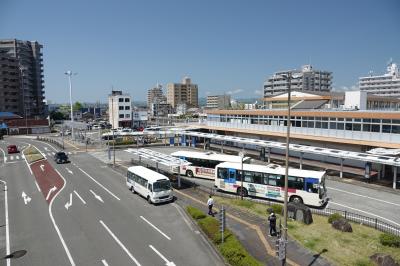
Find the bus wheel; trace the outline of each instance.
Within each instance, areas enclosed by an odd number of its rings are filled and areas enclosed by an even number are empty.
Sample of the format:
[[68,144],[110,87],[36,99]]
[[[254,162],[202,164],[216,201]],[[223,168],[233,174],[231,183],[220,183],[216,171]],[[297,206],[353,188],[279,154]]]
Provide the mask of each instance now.
[[291,196],[293,197],[290,197],[289,201],[292,202],[300,204],[303,204],[303,201],[301,197],[295,196]]
[[193,172],[190,170],[189,169],[186,173],[186,174],[189,178],[193,178],[194,176]]
[[[239,187],[237,190],[237,195],[240,196],[242,195],[242,192],[243,194],[243,197],[247,197],[248,195],[247,189],[245,188]],[[242,191],[243,189],[243,192]]]
[[150,196],[148,196],[147,199],[148,203],[151,204],[152,204]]

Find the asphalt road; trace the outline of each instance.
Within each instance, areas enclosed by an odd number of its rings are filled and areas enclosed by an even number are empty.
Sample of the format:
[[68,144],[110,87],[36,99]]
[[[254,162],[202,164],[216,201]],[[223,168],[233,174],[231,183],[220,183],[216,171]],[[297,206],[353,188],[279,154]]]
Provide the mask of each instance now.
[[[330,201],[327,207],[339,210],[344,210],[366,216],[379,219],[390,224],[400,227],[400,195],[399,191],[390,192],[377,188],[378,189],[369,188],[347,183],[330,180],[327,180],[326,183],[328,194]],[[158,146],[150,148],[161,153],[169,154],[175,151],[185,149],[193,150],[193,148],[183,147]],[[135,156],[123,150],[116,150],[116,162],[128,162]],[[110,161],[106,152],[94,152],[93,155],[106,163]],[[194,179],[194,182],[207,187],[213,187],[214,182],[212,181],[201,179]],[[150,165],[152,163],[146,160]]]
[[[1,157],[0,179],[7,184],[7,206],[5,200],[5,191],[0,189],[0,211],[5,214],[5,208],[8,208],[8,225],[5,220],[5,216],[0,215],[0,246],[1,258],[14,251],[21,250],[22,257],[8,260],[11,265],[184,265],[223,265],[220,259],[193,227],[177,204],[149,205],[145,199],[131,193],[125,185],[125,177],[111,169],[95,158],[83,152],[70,153],[71,163],[58,165],[53,162],[52,155],[57,149],[49,144],[25,138],[8,137],[0,146],[6,152]],[[5,149],[8,144],[17,144],[22,148],[30,144],[35,146],[48,157],[48,164],[43,162],[31,173],[27,164],[19,153],[19,158],[8,156]],[[7,227],[9,231],[9,253],[7,249]],[[1,259],[0,265],[7,265],[7,260]],[[5,187],[1,181],[0,188]],[[52,186],[57,188],[51,191]]]

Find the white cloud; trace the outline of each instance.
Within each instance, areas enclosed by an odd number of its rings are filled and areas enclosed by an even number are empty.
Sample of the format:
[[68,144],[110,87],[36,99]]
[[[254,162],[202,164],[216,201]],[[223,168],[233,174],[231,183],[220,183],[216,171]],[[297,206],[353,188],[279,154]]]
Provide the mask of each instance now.
[[353,91],[359,90],[359,89],[358,85],[353,85],[351,86],[345,86],[335,87],[331,90],[338,92]]
[[256,90],[255,89],[254,94],[263,96],[264,93],[263,90]]
[[244,89],[234,89],[236,90],[227,91],[226,93],[230,95],[238,94],[244,91],[242,90]]

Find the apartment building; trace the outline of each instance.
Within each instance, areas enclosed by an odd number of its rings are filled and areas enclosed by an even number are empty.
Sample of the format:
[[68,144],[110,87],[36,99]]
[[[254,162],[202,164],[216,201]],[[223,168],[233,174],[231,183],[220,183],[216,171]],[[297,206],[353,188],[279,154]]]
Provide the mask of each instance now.
[[23,112],[21,112],[21,105],[20,84],[20,80],[18,60],[9,55],[4,51],[0,51],[0,112],[11,112],[23,116]]
[[149,107],[154,103],[163,103],[167,101],[167,99],[163,92],[161,85],[156,84],[158,85],[157,86],[148,90],[147,95],[147,106]]
[[269,97],[269,96],[287,92],[289,82],[287,76],[289,72],[291,76],[290,82],[292,91],[293,90],[310,92],[311,91],[329,92],[332,88],[332,72],[316,70],[315,71],[311,65],[305,65],[299,70],[294,70],[280,71],[275,73],[269,78],[264,83],[264,97]]
[[[46,112],[44,92],[43,59],[42,48],[44,47],[36,41],[25,41],[14,39],[9,39],[7,40],[0,40],[0,52],[17,61],[18,65],[18,76],[19,82],[18,93],[19,101],[13,103],[18,103],[18,114],[29,117],[44,117]],[[6,70],[9,81],[15,79],[15,63],[12,63],[7,59],[13,66],[11,73],[9,67],[5,67],[1,64],[1,68],[9,68]],[[9,84],[5,89],[3,85],[3,96],[7,89],[9,94],[9,95],[15,93],[15,81],[10,81],[14,84]]]
[[366,77],[359,77],[359,89],[362,91],[366,91],[370,94],[373,94],[379,96],[384,96],[400,98],[400,75],[399,70],[397,64],[390,62],[387,67],[387,73],[381,75],[377,75],[373,76],[372,74]]
[[225,109],[230,107],[230,103],[231,99],[230,95],[208,95],[207,98],[207,103],[206,108],[211,109]]
[[113,90],[108,98],[108,105],[109,121],[114,129],[119,127],[126,128],[130,128],[132,125],[132,106],[131,97],[127,94],[123,94],[122,91],[115,91]]
[[194,107],[198,107],[198,85],[191,83],[191,79],[189,77],[185,77],[181,83],[171,83],[167,84],[167,101],[174,109],[180,104],[186,104],[189,108]]

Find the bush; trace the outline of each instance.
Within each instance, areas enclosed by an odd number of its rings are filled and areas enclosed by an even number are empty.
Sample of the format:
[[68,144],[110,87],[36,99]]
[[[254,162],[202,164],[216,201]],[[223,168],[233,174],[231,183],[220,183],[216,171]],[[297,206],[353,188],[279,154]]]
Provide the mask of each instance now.
[[198,220],[198,223],[201,228],[212,241],[215,237],[215,236],[219,231],[219,222],[214,218],[209,216],[202,219]]
[[332,224],[333,222],[338,220],[342,218],[343,218],[341,214],[337,213],[335,213],[331,214],[328,218],[328,223]]
[[380,235],[379,240],[382,245],[387,246],[400,248],[400,237],[391,234],[385,233],[384,233]]
[[268,208],[270,209],[276,214],[277,214],[281,215],[282,214],[283,206],[279,204],[273,204]]
[[187,211],[192,217],[193,218],[197,220],[205,218],[206,216],[202,211],[198,209],[191,206],[188,206],[187,209]]

